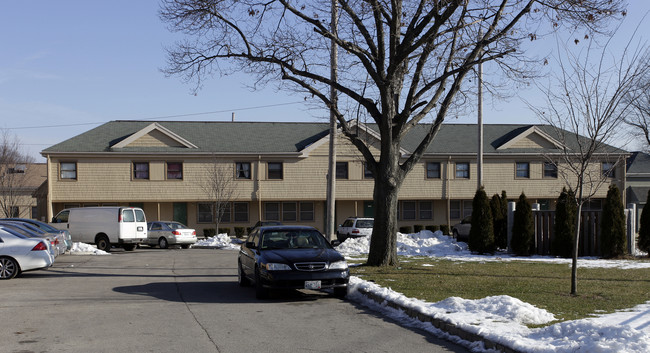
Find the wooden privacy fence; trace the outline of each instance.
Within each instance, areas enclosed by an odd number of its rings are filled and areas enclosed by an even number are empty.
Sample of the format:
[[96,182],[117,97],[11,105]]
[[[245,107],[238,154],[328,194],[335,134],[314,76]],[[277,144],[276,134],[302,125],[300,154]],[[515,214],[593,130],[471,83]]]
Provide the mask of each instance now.
[[[600,256],[600,224],[602,211],[583,211],[581,219],[581,230],[579,242],[579,256]],[[533,215],[535,231],[534,244],[534,253],[540,255],[550,255],[551,248],[551,244],[554,238],[554,231],[555,211],[533,211]]]

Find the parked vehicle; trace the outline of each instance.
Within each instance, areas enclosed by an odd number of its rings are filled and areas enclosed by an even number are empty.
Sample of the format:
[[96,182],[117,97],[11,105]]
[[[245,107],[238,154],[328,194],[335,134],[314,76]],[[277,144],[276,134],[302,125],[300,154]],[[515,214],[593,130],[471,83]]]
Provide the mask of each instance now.
[[312,227],[300,226],[267,226],[257,228],[249,236],[246,242],[242,244],[238,259],[238,284],[244,287],[254,282],[257,298],[262,299],[267,298],[271,289],[307,289],[318,290],[332,288],[335,296],[342,297],[346,296],[349,277],[349,272],[347,263],[342,255],[336,251],[319,231]]
[[153,246],[158,245],[161,249],[165,249],[172,245],[181,245],[182,248],[186,249],[197,241],[196,231],[178,222],[168,221],[155,221],[153,222],[148,222],[147,244]]
[[55,235],[51,234],[44,234],[31,228],[24,224],[18,222],[12,221],[0,221],[0,226],[1,226],[10,233],[19,235],[25,237],[38,239],[46,241],[48,245],[48,250],[53,258],[55,258],[59,255],[58,246],[58,240]]
[[1,224],[0,227],[0,280],[12,279],[23,272],[28,271],[49,268],[53,263],[54,259],[45,240],[37,238],[31,238],[7,231]]
[[462,219],[461,223],[455,224],[452,228],[452,234],[454,238],[458,241],[468,242],[469,238],[469,235],[471,227],[471,215]]
[[11,219],[4,219],[0,220],[4,222],[12,222],[17,224],[41,236],[49,236],[54,238],[54,243],[52,244],[55,249],[56,256],[63,254],[67,251],[67,247],[64,232],[51,227],[53,231],[47,231],[33,224],[22,219],[13,218]]
[[342,243],[349,237],[356,238],[366,236],[371,236],[374,223],[374,218],[366,218],[350,217],[345,220],[342,224],[338,226],[337,231],[337,237],[338,241]]
[[24,218],[6,218],[3,220],[11,220],[18,221],[31,224],[37,227],[46,232],[51,233],[62,232],[66,247],[66,250],[70,250],[73,243],[69,231],[57,229],[51,226],[50,224],[36,220],[32,219]]
[[53,217],[51,225],[57,229],[68,230],[73,241],[92,244],[96,244],[98,249],[109,252],[112,246],[121,247],[128,251],[134,250],[138,244],[145,242],[147,235],[147,226],[145,214],[141,208],[133,207],[88,207],[84,208],[72,208],[63,210]]
[[269,226],[282,225],[282,223],[278,221],[257,221],[253,226],[248,228],[248,234],[250,234],[257,228],[263,226]]

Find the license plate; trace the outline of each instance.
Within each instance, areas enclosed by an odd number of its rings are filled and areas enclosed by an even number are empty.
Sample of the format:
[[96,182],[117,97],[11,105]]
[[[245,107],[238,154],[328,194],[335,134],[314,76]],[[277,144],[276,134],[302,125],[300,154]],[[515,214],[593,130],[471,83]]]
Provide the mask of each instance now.
[[305,289],[321,289],[321,281],[305,281]]

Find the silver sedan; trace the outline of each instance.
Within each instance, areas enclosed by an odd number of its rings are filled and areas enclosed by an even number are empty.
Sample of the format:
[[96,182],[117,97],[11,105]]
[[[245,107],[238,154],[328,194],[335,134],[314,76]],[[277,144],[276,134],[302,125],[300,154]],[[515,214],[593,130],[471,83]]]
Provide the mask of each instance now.
[[12,233],[0,227],[0,280],[9,279],[13,278],[23,272],[33,270],[48,268],[53,264],[54,258],[50,253],[50,249],[45,239],[27,237],[16,233]]
[[171,245],[181,245],[182,248],[187,248],[197,242],[196,231],[178,222],[170,221],[156,221],[152,222],[148,222],[148,236],[146,243],[151,246],[158,246],[162,249],[166,249]]

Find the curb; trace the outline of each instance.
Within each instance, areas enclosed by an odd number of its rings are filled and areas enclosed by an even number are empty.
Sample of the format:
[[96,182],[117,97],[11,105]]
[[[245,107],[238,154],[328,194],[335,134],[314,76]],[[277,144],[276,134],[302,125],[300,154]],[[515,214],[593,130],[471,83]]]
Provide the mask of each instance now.
[[491,349],[506,353],[526,353],[514,349],[481,336],[464,330],[458,327],[454,324],[447,321],[429,316],[413,308],[408,308],[394,302],[388,300],[378,295],[371,293],[364,289],[359,289],[359,293],[379,304],[383,304],[394,309],[400,310],[410,317],[417,320],[430,323],[435,327],[451,335],[459,337],[464,340],[471,342],[483,342],[485,349]]

